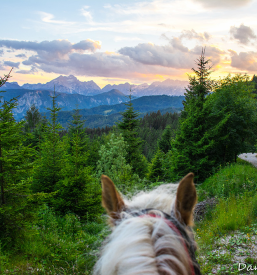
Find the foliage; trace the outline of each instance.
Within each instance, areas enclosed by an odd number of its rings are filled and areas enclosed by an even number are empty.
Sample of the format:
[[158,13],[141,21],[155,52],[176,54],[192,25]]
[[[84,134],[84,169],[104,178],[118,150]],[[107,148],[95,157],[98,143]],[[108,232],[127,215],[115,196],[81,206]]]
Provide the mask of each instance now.
[[212,129],[212,139],[216,141],[213,149],[210,153],[212,159],[214,159],[216,165],[223,164],[229,162],[236,161],[236,157],[241,153],[252,151],[256,139],[257,129],[257,116],[256,112],[257,104],[256,100],[254,100],[252,92],[253,90],[253,84],[249,81],[249,77],[245,75],[237,75],[232,78],[230,75],[218,82],[218,86],[213,94],[208,97],[206,103],[206,109],[209,110],[209,116],[210,126]]
[[102,242],[109,232],[104,220],[99,220],[96,222],[81,222],[80,218],[73,214],[68,214],[63,217],[56,215],[52,210],[44,205],[38,212],[38,218],[35,226],[31,227],[30,231],[19,244],[18,250],[9,252],[0,248],[0,271],[16,269],[17,274],[37,273],[35,274],[90,274],[97,258],[98,252]]
[[143,178],[146,173],[147,169],[147,164],[144,158],[142,157],[141,152],[141,147],[142,141],[138,136],[137,130],[139,123],[138,119],[137,118],[139,114],[139,113],[134,110],[133,105],[131,101],[131,94],[129,97],[130,101],[124,105],[128,106],[125,112],[121,113],[122,115],[122,121],[119,123],[117,125],[121,132],[127,144],[127,152],[126,159],[129,165],[131,165],[133,172],[137,174],[142,178]]
[[211,66],[207,66],[210,62],[210,60],[206,60],[205,57],[205,50],[202,50],[202,53],[199,59],[196,60],[197,69],[192,68],[193,72],[194,72],[194,76],[189,76],[189,84],[185,94],[185,101],[183,101],[184,109],[182,112],[182,118],[186,118],[186,117],[189,111],[191,114],[195,111],[191,109],[195,107],[198,107],[199,111],[203,109],[203,105],[206,97],[212,91],[214,84],[214,83],[209,77],[211,73]]
[[45,132],[43,132],[43,139],[39,146],[38,158],[35,162],[35,167],[33,173],[33,180],[32,189],[34,193],[39,192],[49,193],[54,192],[57,182],[62,179],[61,171],[66,161],[66,155],[67,139],[61,140],[58,132],[62,129],[61,125],[57,123],[57,114],[60,109],[56,105],[56,96],[54,91],[52,98],[53,107],[48,109],[51,111],[51,120],[45,128]]
[[83,128],[84,123],[80,118],[78,112],[75,112],[69,131],[69,142],[66,150],[67,158],[61,173],[63,178],[56,185],[55,191],[57,191],[53,205],[56,210],[63,215],[69,212],[74,213],[85,219],[86,218],[92,220],[101,214],[101,189],[98,183],[92,176],[92,168],[88,164],[88,139]]
[[171,141],[172,135],[173,137],[172,131],[170,126],[167,126],[163,132],[160,140],[158,144],[159,149],[166,154],[168,151],[172,149],[171,145]]
[[255,75],[254,75],[251,81],[252,81],[254,85],[254,89],[253,93],[255,94],[255,98],[256,98],[257,90],[257,76]]
[[232,195],[236,196],[244,193],[245,192],[251,192],[255,193],[257,189],[257,179],[256,168],[250,164],[246,163],[234,163],[220,169],[217,173],[207,179],[200,185],[198,190],[199,194],[199,199],[200,201],[208,197],[227,198]]
[[42,119],[40,114],[38,110],[35,106],[34,103],[27,111],[25,117],[26,123],[25,121],[24,128],[25,132],[31,132],[35,131],[36,126],[38,125],[41,120]]
[[[14,98],[9,101],[4,101],[1,97],[0,102],[0,185],[1,189],[0,210],[0,237],[5,245],[11,245],[16,241],[18,236],[22,236],[26,227],[27,223],[33,215],[31,209],[29,201],[29,181],[28,179],[31,172],[32,166],[29,162],[30,159],[35,152],[28,146],[23,145],[25,138],[22,132],[24,123],[20,122],[16,123],[13,117],[13,110],[17,105],[17,99]],[[10,76],[10,74],[0,79],[0,85],[3,85],[7,81]]]
[[[164,130],[167,126],[171,129],[172,133],[172,137],[174,137],[178,126],[179,113],[168,113],[170,112],[163,113],[160,111],[157,112],[152,112],[146,115],[139,119],[139,126],[137,130],[138,136],[142,141],[142,151],[147,160],[151,161],[158,148],[158,142],[161,138],[162,134]],[[99,137],[103,136],[103,134],[107,134],[111,131],[115,130],[116,126],[108,127],[103,128],[93,128],[95,129],[86,128],[86,133],[91,137],[89,138],[99,144],[101,143]],[[94,147],[94,143],[90,145],[90,150],[93,145]],[[96,159],[99,157],[97,156],[94,158]],[[89,162],[92,163],[93,159]],[[90,153],[91,158],[92,153]]]
[[[256,132],[257,118],[255,110],[257,106],[252,94],[253,88],[253,84],[249,82],[249,78],[244,75],[228,76],[214,85],[209,79],[210,71],[205,67],[208,63],[201,54],[198,65],[198,70],[194,70],[197,76],[190,79],[190,84],[185,98],[184,109],[182,113],[178,131],[175,139],[172,145],[173,155],[172,153],[173,174],[172,179],[176,180],[189,172],[194,172],[196,176],[196,182],[202,181],[214,173],[219,165],[224,165],[228,162],[235,161],[238,154],[252,150],[256,139]],[[214,92],[209,94],[212,88]]]
[[207,67],[209,60],[205,60],[204,52],[203,52],[197,63],[198,70],[193,69],[196,75],[196,76],[189,78],[189,85],[185,96],[184,109],[182,112],[178,131],[175,139],[172,145],[173,149],[172,161],[173,165],[173,174],[172,179],[177,180],[189,172],[194,172],[196,176],[195,178],[197,182],[209,176],[210,172],[212,171],[213,161],[209,157],[207,152],[213,147],[213,141],[210,137],[208,121],[207,118],[209,114],[208,110],[204,106],[206,99],[206,95],[210,94],[211,82],[209,78],[210,71]]
[[151,164],[149,166],[149,171],[147,176],[149,180],[153,181],[156,180],[163,180],[164,178],[164,174],[163,163],[165,155],[164,152],[159,149],[156,153],[153,159],[152,160]]
[[102,145],[99,151],[100,159],[97,165],[97,176],[99,179],[101,175],[104,174],[110,177],[118,188],[123,192],[129,189],[131,184],[136,180],[139,180],[138,176],[134,174],[131,166],[127,163],[126,158],[127,153],[126,149],[128,147],[121,134],[115,136],[115,133],[111,133],[106,137],[106,141],[105,145]]

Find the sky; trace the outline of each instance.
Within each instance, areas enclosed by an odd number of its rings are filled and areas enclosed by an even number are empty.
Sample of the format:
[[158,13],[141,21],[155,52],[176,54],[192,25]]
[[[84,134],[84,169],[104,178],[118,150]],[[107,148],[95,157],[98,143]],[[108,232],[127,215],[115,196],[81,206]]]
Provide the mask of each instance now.
[[167,79],[187,80],[200,55],[203,48],[205,48],[205,54],[212,62],[213,78],[225,77],[227,74],[246,73],[250,75],[257,74],[257,22],[256,18],[257,10],[257,0],[150,0],[146,1],[136,0],[125,1],[121,0],[97,0],[93,1],[73,0],[52,1],[48,0],[11,0],[1,3],[0,62],[0,77],[8,73],[13,66],[11,81],[16,81],[21,85],[27,83],[45,83],[61,75],[73,75],[83,82],[93,80],[101,87],[110,84],[118,84],[128,82],[133,84],[150,83]]

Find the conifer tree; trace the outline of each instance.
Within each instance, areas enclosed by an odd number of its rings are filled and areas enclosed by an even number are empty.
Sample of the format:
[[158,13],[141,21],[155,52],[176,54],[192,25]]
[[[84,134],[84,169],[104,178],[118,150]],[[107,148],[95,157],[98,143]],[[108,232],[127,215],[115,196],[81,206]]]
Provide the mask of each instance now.
[[164,152],[159,149],[158,149],[149,167],[148,179],[152,181],[155,180],[163,180],[164,178],[164,174],[163,163],[165,155]]
[[24,126],[25,132],[34,132],[36,128],[37,125],[39,124],[41,120],[41,116],[37,107],[33,104],[27,111],[25,117],[26,124],[25,122]]
[[62,214],[66,214],[67,212],[71,212],[75,213],[81,217],[92,219],[101,212],[100,204],[101,200],[101,189],[99,184],[92,176],[93,173],[92,168],[88,164],[88,138],[83,128],[84,122],[79,114],[79,110],[77,108],[73,115],[73,119],[70,124],[67,147],[67,155],[65,164],[62,170],[63,179],[58,182],[56,186],[57,192],[54,201],[54,208]]
[[257,77],[255,74],[252,79],[252,81],[254,84],[254,89],[253,93],[255,94],[255,98],[257,98]]
[[119,124],[118,122],[118,127],[122,133],[124,139],[127,144],[127,154],[126,159],[128,163],[132,166],[133,171],[141,177],[143,177],[145,174],[147,170],[147,163],[146,159],[141,153],[141,146],[142,142],[140,138],[138,138],[138,136],[137,129],[139,124],[139,120],[137,118],[140,114],[134,110],[133,103],[131,102],[132,96],[130,93],[129,98],[129,102],[124,104],[128,107],[127,108],[124,112],[120,113],[122,114],[122,120]]
[[203,107],[207,96],[211,92],[212,82],[209,78],[210,72],[210,67],[208,67],[210,60],[206,60],[204,54],[205,54],[204,49],[197,63],[197,69],[193,69],[195,76],[189,78],[189,85],[185,95],[184,110],[182,111],[179,129],[177,133],[176,138],[173,144],[174,148],[173,157],[173,171],[174,179],[176,180],[189,172],[194,172],[196,176],[196,181],[201,180],[208,176],[209,176],[213,163],[206,152],[213,146],[214,141],[210,140],[208,123],[207,118],[209,114],[207,109]]
[[[14,98],[9,101],[4,101],[2,97],[0,99],[0,186],[1,190],[0,205],[0,239],[9,242],[13,242],[17,234],[22,235],[21,227],[23,229],[32,213],[28,209],[29,184],[27,180],[31,172],[32,165],[29,161],[34,152],[30,147],[24,145],[24,141],[25,137],[23,133],[24,122],[16,122],[13,116],[13,110],[17,105],[17,98]],[[0,78],[0,87],[4,85],[10,76],[10,73],[3,78]]]
[[67,140],[60,140],[59,132],[63,127],[58,123],[57,118],[58,113],[61,108],[57,107],[56,100],[57,97],[54,90],[53,96],[51,96],[52,100],[52,108],[47,108],[51,113],[51,119],[48,123],[44,128],[44,132],[42,132],[42,140],[39,145],[38,159],[35,164],[35,167],[33,175],[33,181],[32,188],[34,192],[39,192],[50,193],[55,191],[57,182],[62,178],[61,171],[63,167],[66,160],[66,145]]
[[171,151],[171,142],[172,134],[171,127],[169,126],[167,126],[163,132],[161,138],[161,139],[158,144],[160,150],[166,154],[170,149]]
[[[22,134],[22,130],[24,122],[16,123],[12,113],[13,109],[17,106],[17,98],[14,98],[8,102],[0,98],[0,164],[0,174],[1,196],[1,204],[5,204],[6,202],[5,192],[7,188],[10,193],[11,186],[15,185],[22,176],[29,169],[30,165],[27,161],[27,158],[33,154],[33,150],[23,145],[24,137]],[[0,79],[0,87],[4,85],[9,78],[10,77],[10,73],[4,77]]]

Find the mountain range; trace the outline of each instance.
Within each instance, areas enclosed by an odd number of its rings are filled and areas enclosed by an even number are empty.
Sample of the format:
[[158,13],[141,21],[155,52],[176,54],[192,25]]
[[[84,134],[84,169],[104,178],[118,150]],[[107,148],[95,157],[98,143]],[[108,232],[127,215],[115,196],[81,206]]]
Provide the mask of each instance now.
[[2,90],[16,89],[39,90],[47,90],[51,91],[55,90],[61,93],[72,94],[78,94],[86,96],[92,96],[115,89],[119,90],[121,92],[126,95],[130,94],[131,90],[132,95],[138,97],[152,95],[176,95],[174,96],[184,95],[185,88],[188,84],[188,81],[183,81],[167,79],[162,82],[158,81],[151,84],[150,85],[146,83],[138,85],[132,85],[127,82],[123,84],[113,85],[108,84],[102,89],[93,81],[87,81],[81,82],[74,75],[64,76],[61,75],[58,77],[45,84],[37,83],[39,84],[25,84],[21,86],[16,82],[9,82],[2,86]]
[[[56,93],[57,97],[56,102],[58,106],[62,108],[63,111],[73,110],[77,107],[81,109],[87,108],[86,109],[95,107],[101,105],[112,105],[128,101],[128,97],[124,95],[124,94],[117,90],[113,89],[113,90],[93,96],[86,96],[78,94]],[[48,108],[52,108],[52,98],[53,92],[48,90],[39,90],[17,89],[7,89],[6,92],[0,94],[3,96],[4,100],[8,101],[13,98],[18,96],[18,105],[13,111],[15,119],[20,120],[25,116],[27,110],[34,104],[39,110],[39,112],[46,112]]]
[[102,90],[103,92],[107,91],[111,89],[117,89],[123,93],[127,95],[130,94],[130,90],[132,95],[137,97],[153,95],[168,95],[179,96],[183,96],[185,92],[185,88],[188,84],[188,82],[187,81],[183,81],[167,79],[162,82],[158,81],[154,82],[150,85],[146,83],[138,85],[130,85],[128,82],[123,84],[113,85],[107,84]]

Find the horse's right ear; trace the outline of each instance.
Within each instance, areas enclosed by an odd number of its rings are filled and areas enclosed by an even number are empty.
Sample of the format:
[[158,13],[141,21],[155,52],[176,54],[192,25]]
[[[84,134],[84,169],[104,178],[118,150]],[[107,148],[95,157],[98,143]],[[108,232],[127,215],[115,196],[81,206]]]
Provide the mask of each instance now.
[[195,205],[197,201],[197,198],[195,186],[193,181],[194,177],[194,173],[188,173],[180,182],[177,191],[176,199],[175,204],[175,214],[180,221],[181,222],[187,225],[192,225],[193,223],[193,210]]
[[107,176],[103,175],[101,176],[102,190],[102,205],[106,210],[109,216],[114,219],[119,219],[119,213],[121,212],[125,205],[123,200],[120,195],[116,189],[114,184],[110,178]]

